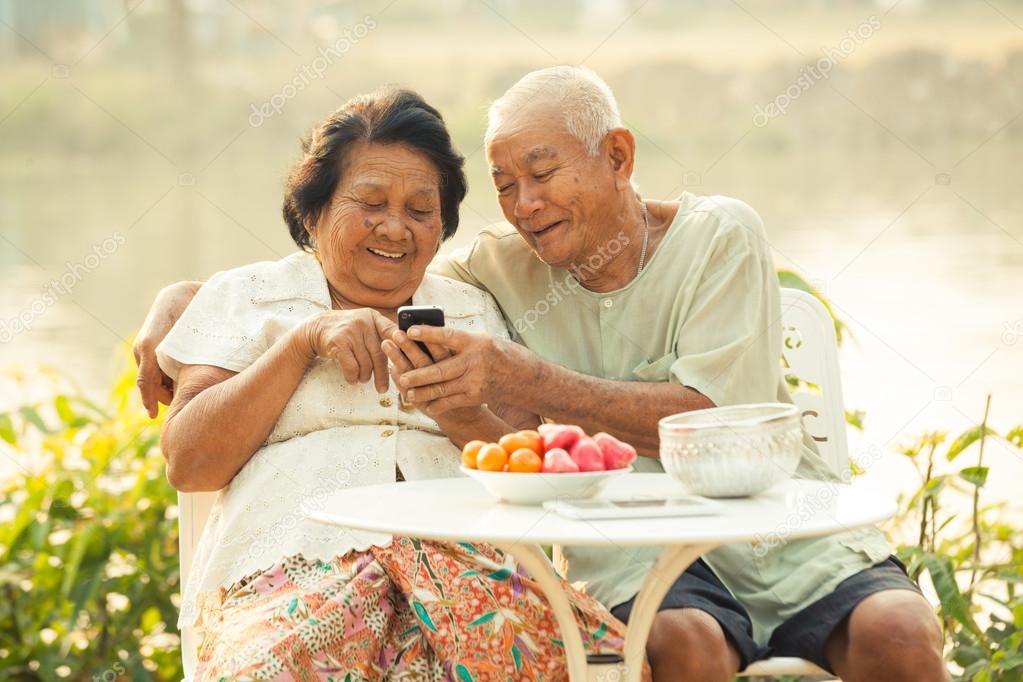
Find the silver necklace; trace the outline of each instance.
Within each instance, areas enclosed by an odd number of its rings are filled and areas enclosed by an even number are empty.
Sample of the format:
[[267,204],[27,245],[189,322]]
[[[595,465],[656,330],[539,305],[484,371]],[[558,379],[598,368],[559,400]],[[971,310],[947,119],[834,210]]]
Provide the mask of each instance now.
[[643,212],[644,231],[640,257],[636,275],[638,277],[645,265],[647,253],[649,237],[649,230],[648,209],[646,204],[641,199],[641,204]]

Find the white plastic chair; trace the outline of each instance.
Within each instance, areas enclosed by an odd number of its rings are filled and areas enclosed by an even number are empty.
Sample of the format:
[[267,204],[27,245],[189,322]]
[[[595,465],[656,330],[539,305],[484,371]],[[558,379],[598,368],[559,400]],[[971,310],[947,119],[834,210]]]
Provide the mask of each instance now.
[[[214,492],[205,492],[201,493],[178,493],[179,519],[179,555],[180,567],[179,571],[180,581],[179,586],[183,595],[191,568],[195,550],[201,537],[206,522],[218,493]],[[198,646],[197,635],[191,627],[183,627],[181,631],[181,647],[185,677],[183,681],[188,682],[191,678],[197,662],[197,652]]]
[[801,391],[792,393],[793,401],[801,408],[804,425],[816,442],[819,452],[837,474],[843,475],[849,468],[845,415],[839,367],[837,340],[833,321],[825,306],[812,295],[797,289],[781,288],[781,299],[783,338],[782,354],[789,367],[787,373],[818,386],[820,393]]
[[[848,459],[843,400],[839,372],[837,342],[832,319],[824,306],[814,296],[799,290],[782,288],[781,293],[783,336],[783,355],[792,374],[819,387],[821,393],[799,392],[793,394],[794,401],[801,409],[806,427],[815,440],[822,456],[840,474],[848,469]],[[181,588],[186,584],[194,553],[217,493],[179,493],[179,543]],[[754,663],[739,676],[802,675],[819,675],[827,672],[810,662],[796,658],[777,657]],[[186,681],[190,679],[196,663],[197,640],[192,628],[182,628],[181,645]],[[603,679],[602,672],[615,667],[590,664],[591,679]]]
[[[820,392],[799,391],[792,394],[793,400],[801,410],[805,427],[816,442],[820,454],[832,467],[835,472],[841,474],[849,468],[844,408],[839,369],[837,340],[833,320],[824,305],[809,293],[797,289],[781,288],[781,301],[783,336],[782,354],[788,366],[788,373],[817,386]],[[815,664],[799,658],[777,657],[752,663],[738,676],[820,675],[828,673]]]

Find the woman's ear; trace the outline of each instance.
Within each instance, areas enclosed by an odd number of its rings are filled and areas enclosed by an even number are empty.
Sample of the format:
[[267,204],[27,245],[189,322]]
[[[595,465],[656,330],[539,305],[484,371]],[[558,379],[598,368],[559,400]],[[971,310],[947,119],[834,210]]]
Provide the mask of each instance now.
[[304,226],[309,237],[310,246],[314,252],[318,251],[316,236],[316,222],[315,218],[310,217],[305,219]]

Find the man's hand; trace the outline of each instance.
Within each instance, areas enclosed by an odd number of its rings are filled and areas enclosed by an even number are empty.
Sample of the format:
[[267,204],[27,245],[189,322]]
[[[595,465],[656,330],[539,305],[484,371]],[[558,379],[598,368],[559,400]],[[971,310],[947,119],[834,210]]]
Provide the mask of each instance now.
[[133,344],[132,349],[139,371],[137,385],[144,406],[151,419],[156,417],[160,403],[169,405],[173,397],[174,388],[172,380],[159,368],[155,352],[156,348],[180,317],[201,286],[203,282],[178,282],[164,288],[156,297]]
[[518,382],[526,379],[533,371],[523,366],[524,354],[516,345],[482,334],[448,328],[417,325],[409,329],[409,337],[415,341],[422,341],[432,347],[439,346],[448,350],[452,355],[430,365],[409,370],[399,375],[398,386],[414,404],[427,404],[430,414],[441,414],[453,409],[474,407],[487,403],[503,403],[517,390]]
[[[402,331],[395,331],[389,340],[384,341],[382,347],[390,362],[391,376],[400,391],[400,377],[415,369],[428,367],[451,356],[447,348],[433,344],[428,344],[429,355],[425,352]],[[470,406],[451,409],[438,412],[435,405],[425,401],[408,400],[405,391],[401,391],[402,398],[428,416],[437,420],[443,430],[445,425],[452,426],[456,421],[460,424],[470,424],[479,419],[486,408],[480,403]]]
[[372,378],[378,393],[386,392],[389,384],[387,359],[380,344],[397,330],[396,324],[375,310],[364,308],[355,310],[333,310],[316,315],[303,323],[309,357],[331,358],[337,362],[346,380],[350,383],[366,383]]

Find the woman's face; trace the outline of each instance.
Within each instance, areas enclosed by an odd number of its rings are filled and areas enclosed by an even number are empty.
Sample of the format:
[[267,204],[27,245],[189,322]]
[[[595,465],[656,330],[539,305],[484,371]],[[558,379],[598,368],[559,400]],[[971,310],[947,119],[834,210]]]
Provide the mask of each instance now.
[[316,243],[319,258],[331,288],[346,300],[361,307],[392,309],[406,303],[418,287],[429,263],[439,248],[442,233],[439,171],[426,156],[404,145],[366,143],[350,151],[333,197],[310,232]]

